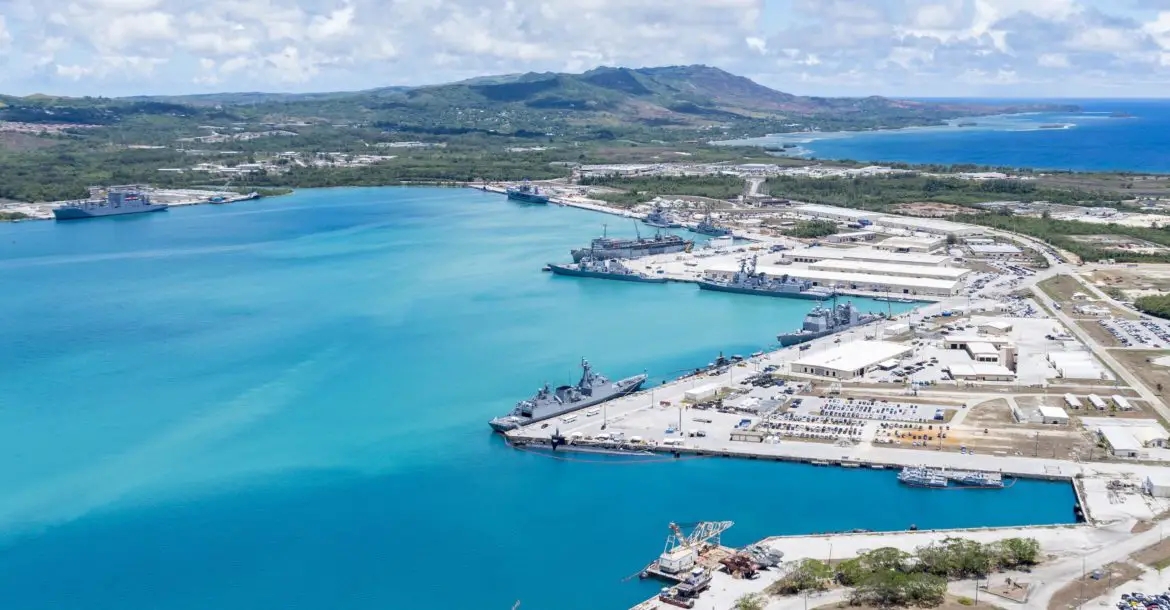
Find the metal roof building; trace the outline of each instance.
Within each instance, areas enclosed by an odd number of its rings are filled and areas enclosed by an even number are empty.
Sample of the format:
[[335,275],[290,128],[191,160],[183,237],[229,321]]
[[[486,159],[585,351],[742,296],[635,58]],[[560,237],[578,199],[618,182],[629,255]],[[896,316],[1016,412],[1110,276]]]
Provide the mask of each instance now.
[[793,373],[821,376],[847,380],[864,375],[866,371],[887,360],[901,357],[913,352],[913,346],[881,341],[866,341],[862,344],[857,343],[843,344],[800,358],[791,364]]
[[808,248],[785,251],[781,253],[781,257],[793,262],[812,263],[828,260],[859,261],[869,263],[880,263],[910,265],[943,266],[950,260],[948,256],[916,253],[900,253],[874,249],[866,247],[858,248],[812,247]]
[[844,272],[863,273],[901,277],[911,277],[945,279],[954,281],[963,279],[970,273],[971,269],[952,267],[943,267],[909,264],[903,264],[880,262],[871,262],[843,259],[827,259],[807,265],[809,269]]

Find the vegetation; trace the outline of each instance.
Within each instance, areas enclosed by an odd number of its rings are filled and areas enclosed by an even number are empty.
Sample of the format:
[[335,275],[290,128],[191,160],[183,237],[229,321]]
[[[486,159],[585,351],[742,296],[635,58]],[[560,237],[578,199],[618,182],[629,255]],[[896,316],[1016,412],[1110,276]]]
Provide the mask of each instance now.
[[1134,301],[1134,305],[1138,310],[1148,314],[1163,318],[1170,319],[1170,295],[1153,295],[1140,297]]
[[961,538],[947,538],[939,542],[920,547],[912,554],[890,547],[876,549],[831,567],[824,562],[808,559],[788,564],[786,574],[767,589],[768,594],[787,595],[823,590],[833,578],[842,586],[853,587],[850,600],[852,604],[885,607],[914,605],[919,606],[936,606],[944,601],[948,578],[982,577],[997,569],[1012,569],[1033,565],[1040,560],[1040,547],[1035,539],[1011,538],[987,544]]
[[894,205],[926,201],[973,207],[979,203],[1008,199],[1024,201],[1043,201],[1073,205],[1120,205],[1120,196],[1074,189],[1058,189],[1041,187],[1031,181],[1013,180],[969,180],[928,176],[917,173],[900,173],[874,176],[823,178],[784,176],[767,179],[767,190],[775,197],[875,211],[888,211]]
[[745,594],[737,599],[733,608],[733,610],[764,610],[765,606],[765,602],[760,596],[752,594]]
[[833,576],[833,572],[830,566],[825,562],[813,559],[806,559],[786,565],[786,574],[766,589],[769,594],[780,595],[789,595],[801,593],[808,591],[822,591],[828,588]]
[[828,236],[837,233],[838,229],[835,222],[823,220],[800,221],[791,229],[784,231],[784,235],[800,238],[808,238],[813,239]]
[[722,200],[731,199],[743,193],[745,180],[736,176],[662,176],[631,178],[612,176],[586,177],[579,182],[583,185],[601,186],[628,191],[640,198],[640,202],[648,201],[658,196],[696,196]]
[[1108,258],[1123,262],[1170,262],[1170,251],[1153,253],[1102,247],[1086,241],[1078,240],[1076,236],[1120,235],[1146,241],[1156,245],[1170,248],[1170,222],[1166,228],[1150,228],[1113,224],[1104,225],[1092,223],[987,213],[955,216],[955,221],[982,225],[1032,236],[1072,253],[1085,260],[1096,260]]

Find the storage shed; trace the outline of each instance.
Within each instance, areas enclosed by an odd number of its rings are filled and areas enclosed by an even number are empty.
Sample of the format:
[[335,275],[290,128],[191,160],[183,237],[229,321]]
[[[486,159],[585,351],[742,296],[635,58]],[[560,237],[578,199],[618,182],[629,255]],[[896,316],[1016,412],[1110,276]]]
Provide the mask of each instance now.
[[1063,408],[1048,406],[1039,406],[1038,411],[1041,419],[1041,423],[1055,425],[1067,425],[1069,422],[1069,417],[1067,413]]

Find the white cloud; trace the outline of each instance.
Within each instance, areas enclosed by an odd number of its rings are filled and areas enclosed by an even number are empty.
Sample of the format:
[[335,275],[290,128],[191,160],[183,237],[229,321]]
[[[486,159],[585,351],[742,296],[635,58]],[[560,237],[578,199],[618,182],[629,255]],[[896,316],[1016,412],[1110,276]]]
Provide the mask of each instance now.
[[[1150,83],[1165,82],[1162,93],[1170,93],[1170,4],[1162,13],[1123,10],[1100,0],[794,0],[776,5],[766,0],[510,0],[485,5],[481,0],[62,0],[0,0],[0,47],[9,44],[0,67],[0,83],[30,91],[143,93],[192,90],[193,84],[216,89],[279,89],[312,90],[432,83],[485,74],[590,69],[600,64],[638,66],[695,63],[713,64],[782,89],[819,94],[1052,94],[1052,82],[1091,93],[1098,84],[1141,82],[1146,95]],[[1134,15],[1148,16],[1147,23],[1134,22]]]

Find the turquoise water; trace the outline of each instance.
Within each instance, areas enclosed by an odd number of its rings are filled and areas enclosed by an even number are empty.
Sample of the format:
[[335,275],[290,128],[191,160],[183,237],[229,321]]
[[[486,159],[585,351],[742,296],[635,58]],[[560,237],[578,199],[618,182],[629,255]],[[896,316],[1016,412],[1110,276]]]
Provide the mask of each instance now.
[[539,270],[610,225],[610,233],[634,233],[626,221],[570,208],[517,206],[498,196],[469,190],[384,188],[307,191],[250,204],[185,208],[141,217],[0,226],[0,371],[0,597],[8,608],[34,609],[499,608],[619,609],[654,594],[654,583],[620,582],[659,553],[669,521],[736,520],[725,541],[739,545],[767,535],[861,528],[886,529],[1071,522],[1074,497],[1069,485],[1025,481],[1003,492],[932,492],[898,487],[892,473],[717,459],[646,464],[565,462],[507,449],[485,424],[545,381],[568,381],[582,355],[613,377],[647,371],[658,379],[707,363],[719,352],[746,353],[771,345],[777,332],[795,327],[812,302],[702,292],[687,284],[647,285],[556,277]]
[[[794,144],[796,152],[822,159],[846,159],[916,163],[967,164],[1087,171],[1113,171],[1122,170],[1165,173],[1170,171],[1170,149],[1164,145],[1170,135],[1170,100],[1059,100],[1081,106],[1082,111],[1075,113],[1043,113],[1002,117],[982,117],[970,119],[976,126],[963,127],[915,128],[895,131],[810,134],[788,134],[737,142],[765,145]],[[1066,129],[1042,129],[1042,125],[1067,125]],[[1132,118],[1112,118],[1114,112],[1131,114]]]

